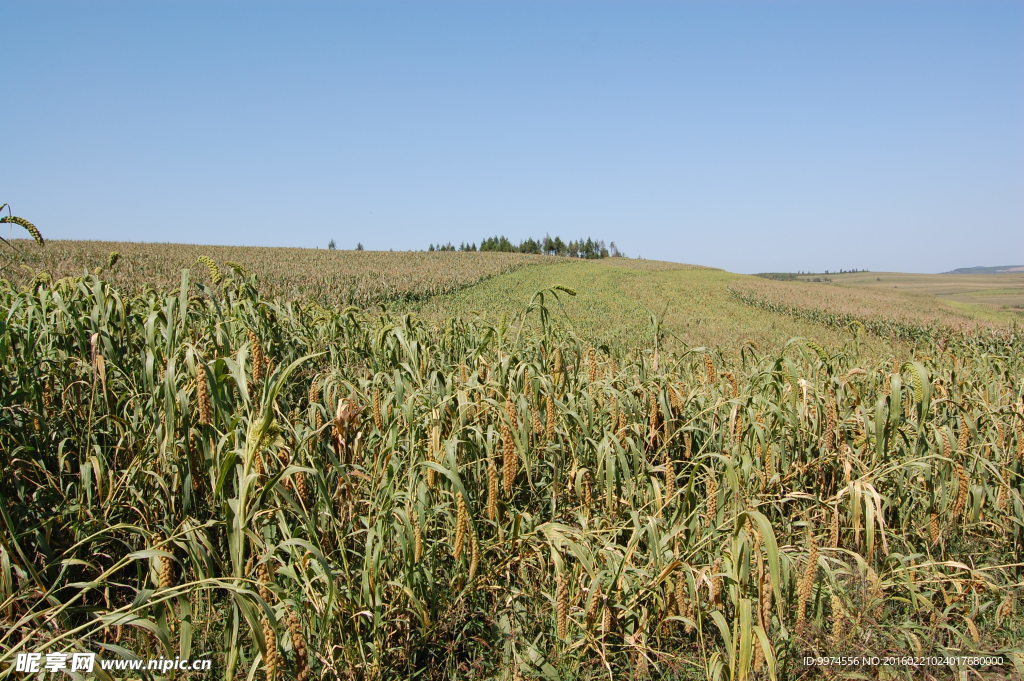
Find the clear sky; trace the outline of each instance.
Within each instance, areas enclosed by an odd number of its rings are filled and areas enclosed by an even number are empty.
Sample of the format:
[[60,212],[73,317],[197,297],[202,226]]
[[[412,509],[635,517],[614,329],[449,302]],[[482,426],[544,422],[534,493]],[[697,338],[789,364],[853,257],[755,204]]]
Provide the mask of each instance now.
[[637,1],[303,2],[0,0],[0,83],[6,100],[0,110],[0,197],[54,238],[324,247],[333,237],[341,248],[420,249],[435,241],[475,241],[500,232],[514,239],[546,234],[614,240],[628,255],[718,266],[741,272],[859,268],[929,272],[974,265],[1024,264],[1024,3],[1007,1],[642,2]]

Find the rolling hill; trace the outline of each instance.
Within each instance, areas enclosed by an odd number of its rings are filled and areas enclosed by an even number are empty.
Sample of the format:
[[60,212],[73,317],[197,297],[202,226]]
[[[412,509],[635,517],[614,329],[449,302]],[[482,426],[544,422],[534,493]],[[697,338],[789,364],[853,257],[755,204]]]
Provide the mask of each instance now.
[[1024,266],[1019,265],[1017,266],[981,266],[958,268],[945,273],[946,274],[999,274],[1020,273],[1024,272]]

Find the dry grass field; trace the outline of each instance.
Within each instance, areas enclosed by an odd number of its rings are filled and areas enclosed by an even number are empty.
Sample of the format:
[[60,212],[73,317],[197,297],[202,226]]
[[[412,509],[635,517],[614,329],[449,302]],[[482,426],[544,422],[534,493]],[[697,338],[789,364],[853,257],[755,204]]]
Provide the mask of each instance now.
[[[175,679],[632,679],[787,680],[832,676],[802,661],[808,656],[875,656],[891,665],[858,670],[867,678],[1019,678],[1024,668],[1024,361],[1021,331],[926,298],[858,288],[767,281],[706,268],[620,259],[592,262],[437,254],[384,254],[157,246],[123,250],[117,263],[105,261],[106,245],[55,244],[0,288],[0,678],[15,678],[10,662],[21,652],[95,651],[112,658],[193,657],[213,660],[214,673]],[[963,659],[917,668],[904,660],[990,655],[971,675]],[[317,292],[350,280],[355,293]]]
[[936,298],[948,304],[974,313],[1007,312],[1019,315],[1024,314],[1024,272],[993,274],[923,274],[880,272],[859,272],[827,275],[833,285],[882,290],[902,294],[917,294]]

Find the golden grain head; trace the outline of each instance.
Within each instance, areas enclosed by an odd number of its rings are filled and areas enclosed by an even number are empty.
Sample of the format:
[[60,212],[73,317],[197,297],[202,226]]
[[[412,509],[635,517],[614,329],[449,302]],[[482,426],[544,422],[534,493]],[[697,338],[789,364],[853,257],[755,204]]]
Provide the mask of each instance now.
[[274,628],[266,617],[261,617],[261,627],[266,648],[263,661],[267,681],[274,681],[281,667],[281,659],[279,651],[277,647],[277,640],[276,633]]
[[466,534],[468,530],[469,518],[467,505],[464,496],[460,493],[456,493],[456,503],[457,507],[455,535],[453,548],[455,560],[459,560],[463,552]]
[[517,472],[518,464],[518,454],[514,440],[510,429],[507,424],[502,424],[501,433],[502,441],[503,463],[503,491],[506,496],[511,495]]
[[295,659],[295,665],[294,674],[296,681],[307,681],[311,674],[308,657],[308,649],[301,622],[293,610],[289,610],[287,614],[287,626],[292,644],[292,648]]
[[172,558],[162,555],[158,557],[158,581],[160,588],[165,589],[174,587],[176,583],[175,576],[174,562]]
[[197,420],[199,424],[207,424],[211,423],[212,415],[212,404],[210,398],[208,381],[205,368],[201,365],[197,367],[196,378]]
[[567,637],[568,605],[568,587],[567,578],[563,570],[558,570],[556,576],[556,629],[558,638],[564,641]]

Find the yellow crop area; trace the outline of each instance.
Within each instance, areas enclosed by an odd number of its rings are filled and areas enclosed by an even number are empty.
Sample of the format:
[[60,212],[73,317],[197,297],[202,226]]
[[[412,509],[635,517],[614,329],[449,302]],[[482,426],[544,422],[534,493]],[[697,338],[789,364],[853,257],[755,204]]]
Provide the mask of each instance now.
[[[15,281],[25,281],[30,272],[42,272],[54,279],[91,273],[102,274],[104,279],[127,291],[136,292],[145,287],[164,289],[180,285],[182,269],[192,268],[194,281],[207,282],[237,268],[242,275],[254,274],[260,281],[262,293],[269,296],[311,300],[327,305],[362,305],[415,299],[450,292],[530,263],[550,262],[556,258],[496,252],[464,253],[439,252],[366,252],[287,248],[246,247],[82,241],[51,241],[42,249],[29,249],[22,239],[24,267],[11,271]],[[209,271],[197,261],[201,258],[211,258],[222,272]]]
[[887,294],[914,294],[920,299],[932,297],[955,308],[968,310],[976,314],[1014,313],[1019,321],[1024,311],[1024,271],[1012,269],[1008,272],[995,274],[927,274],[876,272],[861,272],[825,275],[836,286],[875,290]]
[[984,656],[993,679],[1021,675],[1024,620],[1024,334],[1017,328],[921,298],[758,279],[707,268],[621,259],[582,262],[490,254],[397,254],[49,243],[0,285],[0,679],[22,652],[99,651],[112,658],[211,658],[214,679],[796,679],[825,677],[828,657],[856,656],[864,678],[968,678],[969,656]]

